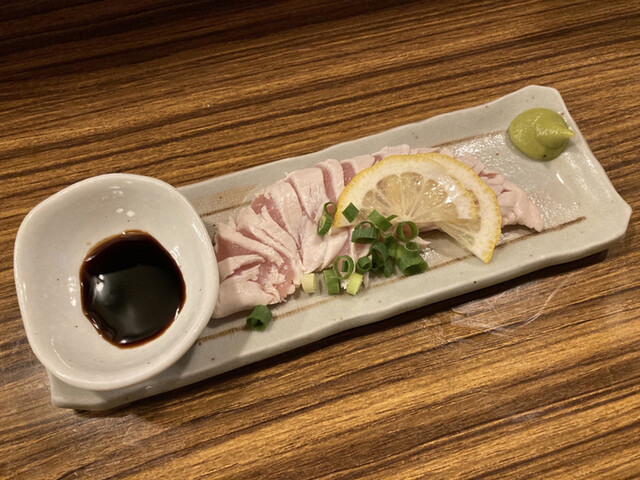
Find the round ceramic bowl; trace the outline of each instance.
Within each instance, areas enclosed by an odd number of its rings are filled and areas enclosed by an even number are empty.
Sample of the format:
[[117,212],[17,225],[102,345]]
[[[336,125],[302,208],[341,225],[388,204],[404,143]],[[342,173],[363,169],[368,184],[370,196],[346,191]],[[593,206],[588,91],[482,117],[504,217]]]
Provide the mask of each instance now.
[[[148,177],[126,174],[108,174],[81,181],[53,195],[35,207],[24,219],[17,234],[14,255],[14,275],[21,313],[29,342],[35,354],[51,374],[68,384],[89,390],[113,390],[141,382],[168,368],[189,350],[210,319],[217,299],[219,279],[214,251],[205,226],[191,205],[175,188],[164,182]],[[186,286],[186,298],[178,315],[166,330],[156,338],[138,346],[123,348],[111,344],[102,337],[82,311],[79,272],[85,257],[91,248],[105,239],[127,230],[141,230],[153,236],[174,259],[181,271]]]

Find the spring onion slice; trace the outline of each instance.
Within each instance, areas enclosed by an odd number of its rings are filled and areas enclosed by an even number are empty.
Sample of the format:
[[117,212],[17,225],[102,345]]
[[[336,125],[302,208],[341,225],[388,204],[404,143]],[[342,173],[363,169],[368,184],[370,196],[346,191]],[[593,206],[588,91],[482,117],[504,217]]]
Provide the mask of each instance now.
[[384,242],[387,248],[388,256],[395,259],[397,255],[399,244],[397,239],[391,235],[386,238],[385,238]]
[[410,250],[403,246],[400,250],[396,259],[396,263],[401,272],[405,275],[412,275],[426,271],[428,268],[427,262],[422,257],[418,251]]
[[426,261],[422,260],[410,265],[406,266],[403,271],[404,275],[409,276],[422,273],[428,270],[428,265]]
[[384,232],[391,228],[392,224],[390,220],[382,215],[375,209],[366,217],[370,222],[382,232]]
[[246,323],[247,327],[254,330],[264,331],[272,318],[272,314],[268,307],[261,305],[257,305],[248,317]]
[[326,202],[323,207],[323,210],[324,214],[333,217],[335,214],[336,204],[332,202]]
[[420,252],[420,247],[417,243],[413,241],[408,241],[404,246],[408,251],[415,252]]
[[373,261],[379,260],[379,263],[384,263],[388,257],[388,249],[384,242],[377,241],[372,244],[369,253],[371,256]]
[[333,269],[338,279],[343,280],[348,278],[353,273],[355,265],[353,259],[347,255],[343,255],[336,258],[333,263]]
[[378,239],[379,235],[379,231],[370,221],[365,221],[357,225],[352,232],[351,241],[355,243],[372,243]]
[[383,275],[387,278],[391,277],[395,272],[395,264],[392,258],[387,258],[387,259],[384,263],[382,270]]
[[316,274],[312,272],[312,273],[303,274],[301,280],[301,285],[304,292],[309,293],[314,293],[317,289],[317,278]]
[[340,293],[340,279],[336,273],[333,269],[333,268],[323,270],[323,274],[325,282],[327,289],[327,293],[331,295],[335,295]]
[[379,230],[374,227],[370,228],[363,228],[356,230],[352,231],[352,242],[357,243],[372,243],[378,238],[379,234]]
[[346,288],[346,292],[351,295],[356,295],[362,285],[364,276],[359,273],[353,273],[348,283]]
[[352,203],[351,203],[343,210],[342,214],[349,222],[353,222],[357,216],[359,212],[359,209]]
[[317,231],[318,235],[322,236],[326,235],[329,231],[331,227],[331,225],[333,221],[333,217],[325,213],[321,218],[318,225]]
[[370,257],[366,256],[359,258],[356,264],[356,272],[360,274],[363,274],[371,270],[372,266],[372,262]]
[[[403,221],[398,224],[396,230],[396,235],[398,239],[403,242],[407,242],[413,240],[418,234],[418,229],[415,223],[410,221]],[[408,235],[405,234],[405,227],[408,227],[410,230],[410,234]]]

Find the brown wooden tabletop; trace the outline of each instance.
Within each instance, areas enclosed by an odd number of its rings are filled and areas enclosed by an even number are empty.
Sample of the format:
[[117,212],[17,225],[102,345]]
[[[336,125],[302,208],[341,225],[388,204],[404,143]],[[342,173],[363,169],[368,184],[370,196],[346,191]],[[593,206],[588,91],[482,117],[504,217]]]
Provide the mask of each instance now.
[[[346,0],[318,2],[177,2],[170,1],[100,2],[24,0],[0,5],[0,172],[2,205],[0,315],[0,478],[418,478],[631,478],[640,476],[640,247],[637,235],[640,200],[640,2],[632,1],[363,2]],[[443,113],[483,103],[531,84],[555,86],[618,192],[635,209],[625,239],[602,253],[351,331],[199,383],[106,412],[90,413],[52,407],[47,374],[30,349],[21,320],[13,279],[13,245],[20,222],[36,204],[73,182],[112,171],[151,175],[178,186],[308,152]]]

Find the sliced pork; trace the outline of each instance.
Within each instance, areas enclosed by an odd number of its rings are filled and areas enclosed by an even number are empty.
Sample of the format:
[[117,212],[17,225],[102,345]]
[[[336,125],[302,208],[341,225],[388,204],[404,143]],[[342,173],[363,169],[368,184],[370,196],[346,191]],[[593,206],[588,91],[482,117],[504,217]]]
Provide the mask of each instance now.
[[318,221],[322,213],[322,207],[329,199],[326,191],[323,172],[320,168],[314,167],[295,171],[287,175],[286,179],[293,187],[297,195],[304,214],[313,221]]
[[462,156],[458,159],[463,162],[473,169],[483,181],[485,181],[492,189],[496,195],[502,216],[502,225],[513,225],[517,224],[524,225],[537,231],[542,231],[544,227],[544,222],[540,212],[536,205],[532,202],[524,190],[512,182],[508,181],[502,174],[489,170],[475,158],[470,156]]
[[281,264],[277,259],[272,261],[282,275],[281,281],[275,286],[281,296],[286,296],[294,292],[300,281],[301,273],[301,267],[297,253],[297,246],[291,237],[270,218],[265,208],[262,212],[265,216],[258,215],[250,208],[243,208],[238,214],[236,221],[236,226],[238,233],[249,239],[262,243],[274,250],[281,258]]
[[264,258],[262,256],[255,254],[249,254],[245,255],[235,255],[218,261],[219,278],[221,282],[235,274],[252,267],[255,267],[264,262]]
[[347,185],[352,178],[359,172],[366,168],[370,167],[376,162],[376,158],[372,155],[362,155],[350,159],[344,160],[340,162],[343,170],[343,175],[344,185]]
[[299,238],[301,229],[302,213],[302,209],[296,192],[291,184],[283,180],[281,180],[269,186],[257,194],[251,204],[251,208],[258,214],[265,208],[273,220],[283,229],[299,244]]
[[322,171],[325,188],[328,199],[332,202],[336,203],[340,194],[345,187],[343,169],[341,163],[334,159],[330,159],[321,163],[316,166]]

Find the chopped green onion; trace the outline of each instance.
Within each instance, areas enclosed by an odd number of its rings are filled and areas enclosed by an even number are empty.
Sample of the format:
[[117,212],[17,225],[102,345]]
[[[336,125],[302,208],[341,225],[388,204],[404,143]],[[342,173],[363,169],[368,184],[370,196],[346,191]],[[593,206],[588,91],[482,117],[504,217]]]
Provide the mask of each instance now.
[[399,269],[405,275],[412,275],[424,272],[428,269],[427,262],[422,257],[418,251],[410,250],[403,246],[398,255],[396,262]]
[[[384,216],[374,209],[367,216],[367,220],[356,225],[352,230],[351,242],[372,244],[368,254],[355,262],[349,255],[343,255],[336,257],[331,267],[322,271],[328,295],[338,295],[342,288],[341,281],[347,279],[345,291],[351,295],[356,295],[363,283],[364,275],[368,272],[381,274],[388,278],[395,274],[397,267],[403,275],[414,275],[428,270],[428,265],[421,255],[421,249],[418,243],[414,241],[419,232],[417,225],[411,221],[403,221],[396,226],[394,235],[393,230],[386,232],[393,227],[392,220],[398,217],[394,215]],[[323,217],[318,227],[318,234],[323,235],[329,231],[336,211],[336,203],[326,202],[323,207]],[[303,274],[302,287],[305,292],[315,292],[318,287],[316,274]],[[341,212],[349,222],[353,222],[360,213],[352,202]]]
[[328,294],[335,295],[340,293],[340,279],[332,267],[328,269],[323,270],[323,274]]
[[385,262],[384,263],[382,271],[385,278],[388,278],[395,273],[395,266],[394,262],[391,258],[387,258]]
[[334,261],[333,265],[333,269],[339,279],[346,279],[353,273],[354,269],[354,261],[350,256],[346,255],[342,255],[337,257]]
[[326,202],[323,207],[323,213],[332,217],[335,215],[336,204],[332,202]]
[[343,210],[342,214],[349,222],[353,222],[357,216],[359,212],[359,209],[352,203],[351,203]]
[[318,235],[322,236],[326,235],[329,231],[334,218],[327,214],[324,214],[321,219],[318,225],[317,231]]
[[387,248],[388,256],[392,258],[396,258],[398,250],[399,245],[398,240],[394,237],[390,235],[386,238],[384,242]]
[[261,305],[257,305],[253,310],[247,319],[246,324],[248,328],[255,330],[264,331],[272,318],[272,314],[268,307]]
[[307,293],[314,293],[317,289],[317,277],[315,273],[308,273],[302,275],[301,284],[303,291]]
[[374,263],[376,263],[376,260],[379,260],[379,263],[384,263],[388,257],[388,250],[386,245],[382,242],[376,240],[371,247],[369,253],[371,256]]
[[417,261],[409,265],[405,265],[401,270],[404,275],[407,276],[418,274],[422,273],[428,270],[428,266],[426,262],[422,259],[421,261]]
[[409,241],[403,246],[409,251],[416,252],[420,252],[420,248],[418,244],[417,243],[413,241]]
[[378,272],[383,271],[386,263],[389,259],[387,250],[385,245],[381,242],[376,242],[372,248],[370,252],[372,263],[372,271]]
[[353,231],[352,236],[352,242],[357,243],[372,243],[378,238],[379,234],[379,230],[374,227],[369,228],[363,228]]
[[[418,234],[418,229],[415,223],[410,221],[403,221],[398,224],[396,231],[396,235],[399,240],[403,242],[407,242],[414,239]],[[405,235],[405,227],[409,227],[410,231],[409,235]]]
[[372,224],[376,227],[382,232],[384,232],[389,229],[392,225],[389,219],[380,214],[375,208],[366,218],[371,221]]
[[363,274],[369,271],[372,267],[372,263],[371,259],[367,256],[363,257],[362,257],[357,261],[356,266],[356,272],[360,274]]
[[372,243],[378,239],[379,235],[379,231],[371,222],[365,221],[357,225],[352,232],[351,241],[355,243]]
[[346,288],[346,292],[351,295],[356,295],[360,288],[363,282],[363,275],[359,273],[354,273],[351,277],[348,283]]

